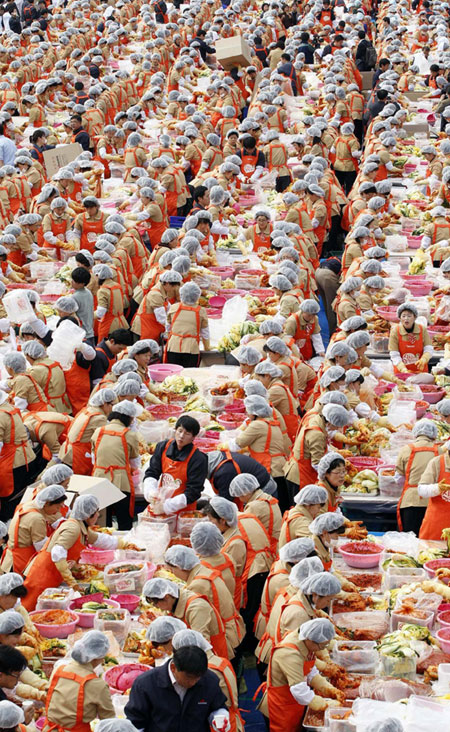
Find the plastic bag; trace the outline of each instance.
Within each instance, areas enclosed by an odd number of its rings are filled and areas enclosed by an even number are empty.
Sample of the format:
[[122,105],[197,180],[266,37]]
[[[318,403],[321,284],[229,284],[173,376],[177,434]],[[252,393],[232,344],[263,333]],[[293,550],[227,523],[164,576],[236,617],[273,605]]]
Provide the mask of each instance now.
[[419,550],[419,540],[413,532],[406,532],[388,531],[378,540],[387,550],[406,554],[407,556],[417,557]]
[[225,303],[222,314],[222,320],[226,323],[228,328],[235,324],[243,322],[247,320],[248,312],[248,308],[247,301],[243,298],[239,296],[235,296]]
[[360,698],[365,698],[383,702],[395,703],[396,702],[414,695],[421,695],[426,696],[431,695],[431,688],[423,683],[406,680],[376,677],[371,679],[363,679],[359,688],[359,694]]
[[164,473],[160,476],[154,495],[149,497],[149,504],[148,511],[154,515],[165,515],[163,509],[163,505],[165,501],[173,496],[180,484],[180,480],[174,478],[169,474]]
[[435,732],[435,730],[445,730],[450,728],[450,707],[445,704],[441,704],[435,700],[425,699],[419,695],[419,697],[413,696],[408,703],[405,726],[405,732]]
[[365,732],[368,726],[375,722],[384,720],[388,718],[393,718],[402,721],[406,718],[406,706],[368,698],[361,698],[354,701],[352,712],[357,724],[357,732]]
[[336,620],[338,626],[342,629],[353,631],[353,640],[377,640],[387,633],[389,628],[389,619],[387,614],[383,611],[362,611],[358,612],[339,613],[338,618]]
[[450,322],[450,296],[443,296],[440,301],[438,306],[435,311],[434,319],[436,323],[439,319],[445,322]]

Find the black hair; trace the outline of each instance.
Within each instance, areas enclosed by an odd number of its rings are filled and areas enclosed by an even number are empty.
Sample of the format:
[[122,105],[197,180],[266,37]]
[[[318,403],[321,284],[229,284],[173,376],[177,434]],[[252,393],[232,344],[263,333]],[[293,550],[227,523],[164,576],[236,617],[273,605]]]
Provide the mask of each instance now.
[[84,89],[84,86],[82,82],[80,81],[76,81],[74,85],[74,89],[77,91],[80,91]]
[[200,198],[204,198],[202,197],[207,193],[208,189],[206,186],[198,186],[194,188],[193,194],[193,198],[195,202],[198,202]]
[[383,101],[387,99],[388,95],[388,91],[385,89],[381,89],[377,91],[377,97],[379,101]]
[[128,329],[123,328],[119,328],[109,333],[107,340],[113,340],[116,344],[120,345],[131,346],[133,343],[133,337],[131,333]]
[[335,529],[328,533],[334,533],[340,535],[344,534],[346,530],[346,527],[343,525]]
[[300,38],[301,42],[304,43],[308,43],[310,37],[308,32],[302,32]]
[[133,417],[117,412],[116,413],[113,408],[113,411],[108,415],[107,420],[109,422],[115,419],[121,422],[125,427],[129,427],[132,423]]
[[366,35],[366,34],[364,30],[360,30],[359,32],[358,30],[358,36],[360,40],[361,40],[365,39]]
[[82,267],[77,267],[73,269],[71,274],[72,280],[78,284],[82,284],[86,286],[88,285],[91,279],[91,275],[89,271]]
[[196,37],[201,37],[206,35],[206,31],[203,29],[199,29],[196,35],[198,36]]
[[8,674],[12,672],[16,673],[21,672],[27,667],[27,662],[25,656],[15,648],[7,645],[0,645],[0,673]]
[[377,191],[375,185],[370,188],[367,188],[361,195],[371,194],[373,193],[377,193]]
[[291,62],[291,57],[289,53],[283,53],[281,57],[284,60],[288,62]]
[[204,650],[196,646],[185,646],[174,651],[172,660],[175,667],[178,671],[183,672],[192,677],[201,677],[205,675],[208,668],[208,663],[207,656]]
[[328,473],[340,466],[345,464],[345,459],[340,457],[336,458],[331,462],[327,472]]
[[8,635],[20,636],[24,630],[24,626],[20,627],[22,628],[18,628],[14,630],[7,633],[4,633],[4,635]]
[[326,260],[320,264],[320,268],[325,268],[330,270],[336,274],[336,275],[340,274],[341,270],[341,263],[338,258],[333,257]]
[[16,587],[9,592],[9,594],[17,598],[21,598],[25,597],[28,593],[28,592],[27,588],[23,585],[19,585],[21,586]]
[[384,57],[385,58],[381,58],[379,62],[379,67],[386,65],[390,65],[390,63],[391,63],[389,59]]
[[135,355],[145,354],[148,353],[152,353],[152,350],[149,348],[151,347],[145,346],[147,347],[143,347],[141,350],[137,351]]
[[244,138],[242,143],[245,150],[253,150],[256,146],[256,139],[251,135],[246,135]]
[[344,39],[343,35],[339,34],[336,34],[334,38],[334,42],[338,42],[342,41],[343,43]]
[[81,125],[82,119],[81,115],[77,114],[73,114],[72,116],[71,114],[71,120],[77,120]]
[[196,419],[191,417],[187,415],[180,416],[175,425],[175,430],[179,427],[183,427],[186,431],[192,434],[196,437],[200,431],[200,424]]
[[67,496],[65,494],[59,498],[49,501],[47,502],[51,505],[57,505],[66,501]]
[[222,518],[214,509],[209,502],[206,502],[202,509],[202,513],[206,516],[210,516],[212,518],[217,521],[220,521]]
[[362,374],[360,374],[357,379],[354,380],[354,383],[360,383],[362,385],[364,382],[364,378]]
[[45,137],[45,134],[41,127],[40,129],[37,130],[33,132],[29,139],[32,144],[36,144],[38,139],[43,136]]
[[90,267],[91,265],[88,260],[82,253],[78,252],[75,255],[75,259],[78,263],[82,264],[86,267]]
[[439,65],[437,64],[431,64],[430,67],[430,72],[439,72]]

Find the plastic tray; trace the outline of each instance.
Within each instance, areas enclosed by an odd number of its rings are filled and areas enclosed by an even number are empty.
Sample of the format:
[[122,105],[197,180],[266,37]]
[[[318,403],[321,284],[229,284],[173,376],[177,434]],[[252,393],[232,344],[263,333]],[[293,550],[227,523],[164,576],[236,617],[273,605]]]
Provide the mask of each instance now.
[[148,568],[146,563],[142,562],[142,568],[135,571],[129,571],[118,574],[110,574],[110,570],[114,567],[129,564],[129,562],[113,562],[105,567],[104,574],[104,583],[110,590],[111,594],[128,593],[141,594],[144,585],[148,578]]
[[343,717],[349,714],[349,709],[344,707],[334,707],[332,708],[328,708],[325,713],[325,725],[328,731],[329,732],[356,732],[357,728],[356,725],[356,721]]
[[385,589],[388,590],[396,589],[406,584],[409,584],[415,582],[421,582],[427,579],[427,575],[424,569],[412,567],[397,567],[390,565],[387,569],[384,580]]
[[381,668],[381,675],[400,678],[405,678],[416,681],[416,673],[417,657],[415,656],[411,658],[402,658],[387,656],[380,654]]
[[104,615],[109,611],[105,610],[97,611],[94,617],[94,621],[93,625],[95,629],[104,632],[111,631],[118,643],[122,648],[128,634],[131,622],[130,613],[126,610],[122,608],[116,608],[113,612],[120,614],[120,618],[112,620],[105,618]]
[[[373,674],[378,662],[378,654],[375,642],[371,641],[337,641],[333,654],[333,658],[337,663],[345,668],[347,672],[366,673]],[[342,647],[349,646],[355,647],[355,650],[342,650]]]
[[[429,628],[430,629],[432,628],[434,621],[435,614],[433,611],[429,611],[426,618],[419,618],[414,616],[413,614],[409,615],[400,615],[393,611],[391,617],[391,627],[392,631],[397,630],[400,625],[407,624],[411,624]],[[427,611],[421,607],[421,612],[425,612]]]
[[[73,591],[69,589],[59,588],[48,588],[42,592],[38,599],[36,606],[36,610],[42,611],[44,610],[57,609],[66,610],[73,598]],[[55,593],[64,595],[64,598],[60,600],[51,598],[48,596]]]

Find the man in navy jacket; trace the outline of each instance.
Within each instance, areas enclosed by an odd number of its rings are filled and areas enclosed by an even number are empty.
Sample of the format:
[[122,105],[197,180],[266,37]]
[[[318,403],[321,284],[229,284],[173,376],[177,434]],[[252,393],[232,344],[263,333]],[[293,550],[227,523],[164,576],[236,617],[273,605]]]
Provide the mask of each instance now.
[[226,698],[220,688],[218,678],[208,667],[206,652],[197,647],[183,647],[174,652],[173,657],[165,664],[142,674],[133,683],[129,701],[125,708],[126,717],[132,722],[137,729],[147,732],[210,732],[210,724],[213,730],[230,730],[226,705]]

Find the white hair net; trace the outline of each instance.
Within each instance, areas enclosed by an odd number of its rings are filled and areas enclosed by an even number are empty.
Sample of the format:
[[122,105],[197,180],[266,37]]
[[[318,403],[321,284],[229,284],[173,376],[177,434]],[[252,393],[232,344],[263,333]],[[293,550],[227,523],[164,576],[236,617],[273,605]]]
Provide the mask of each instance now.
[[331,533],[341,528],[345,522],[344,516],[338,511],[334,512],[328,512],[317,516],[309,526],[310,532],[314,535],[320,536],[324,531]]
[[89,494],[85,494],[77,497],[74,503],[71,513],[71,517],[75,519],[82,520],[90,518],[95,512],[99,510],[99,502],[96,496]]
[[259,482],[254,475],[247,473],[241,473],[232,479],[229,488],[229,492],[232,497],[238,497],[254,493],[259,487]]
[[320,309],[319,304],[314,300],[310,299],[306,299],[300,304],[300,308],[301,312],[309,314],[317,314]]
[[192,547],[197,554],[201,557],[213,556],[214,555],[219,554],[224,544],[223,536],[217,526],[210,522],[199,522],[193,527],[190,537]]
[[439,402],[436,406],[437,410],[441,416],[450,416],[450,399],[443,399],[443,400]]
[[338,460],[344,464],[345,464],[345,460],[339,453],[335,452],[329,452],[322,457],[318,464],[317,472],[318,476],[321,480],[325,478],[326,474],[330,469],[331,464],[336,460]]
[[167,549],[164,556],[165,562],[170,565],[181,569],[190,571],[201,562],[192,548],[182,545],[173,545]]
[[315,556],[310,557],[306,557],[300,560],[292,569],[289,575],[289,583],[299,590],[304,580],[318,573],[322,573],[324,570],[323,564],[319,557]]
[[99,407],[105,404],[113,404],[116,400],[116,394],[114,390],[109,388],[100,389],[100,390],[90,397],[89,402],[89,406]]
[[320,385],[324,388],[328,388],[333,382],[339,381],[345,377],[345,369],[340,366],[331,366],[325,371],[320,380]]
[[236,357],[240,364],[242,364],[250,366],[254,366],[259,363],[262,359],[262,357],[258,350],[253,347],[249,346],[242,346],[239,350]]
[[128,354],[131,360],[136,355],[149,348],[152,354],[155,355],[159,352],[159,345],[155,340],[151,339],[145,339],[138,341],[132,346],[128,350]]
[[405,311],[409,311],[416,317],[418,317],[418,312],[417,308],[413,304],[409,302],[406,302],[402,304],[397,308],[397,317],[401,317],[399,316]]
[[163,616],[161,617],[157,617],[151,624],[147,630],[146,635],[146,639],[157,644],[162,643],[162,644],[167,643],[171,640],[176,632],[182,631],[187,628],[186,624],[180,619],[168,616]]
[[4,635],[8,635],[18,630],[23,628],[25,624],[24,620],[21,614],[13,610],[8,610],[1,613],[0,616],[0,634]]
[[345,343],[355,350],[361,347],[366,346],[370,344],[370,337],[368,331],[357,331],[352,333],[346,338]]
[[172,646],[174,650],[184,647],[198,647],[206,652],[212,649],[211,645],[200,632],[189,629],[184,630],[178,630],[172,639]]
[[232,528],[236,528],[238,521],[238,511],[236,505],[230,501],[219,496],[215,496],[210,500],[210,505],[214,512],[228,524]]
[[183,285],[180,289],[180,299],[182,303],[191,306],[195,305],[200,297],[201,294],[201,290],[199,286],[192,282],[188,282]]
[[120,401],[118,404],[114,405],[114,409],[113,411],[133,418],[136,417],[137,409],[136,405],[129,401]]
[[55,501],[64,497],[65,497],[65,489],[61,485],[53,484],[44,488],[39,492],[34,500],[34,502],[38,508],[43,508],[46,502]]
[[44,483],[48,486],[54,484],[60,484],[64,481],[70,478],[73,474],[73,470],[68,466],[61,463],[50,467],[45,470],[42,474],[41,478]]
[[317,485],[311,484],[303,487],[294,497],[294,503],[297,505],[314,505],[327,503],[328,497],[326,489]]
[[17,573],[12,572],[0,576],[0,596],[9,595],[15,589],[23,585],[24,581],[23,577]]
[[145,597],[152,599],[162,599],[169,595],[175,598],[179,598],[179,587],[175,582],[162,578],[153,578],[145,583],[142,594]]
[[46,349],[42,344],[35,340],[24,343],[22,347],[22,352],[27,356],[33,359],[37,359],[40,358],[45,357],[46,353]]
[[331,641],[335,635],[334,627],[331,621],[325,618],[316,618],[302,624],[299,631],[299,640],[309,640],[315,643],[320,644]]
[[366,732],[404,732],[404,728],[400,720],[391,717],[385,719],[381,721],[377,721],[372,723],[366,728]]
[[99,721],[96,727],[96,732],[138,732],[136,727],[127,719],[111,718],[107,718]]
[[64,296],[59,298],[55,303],[55,308],[65,313],[70,314],[78,311],[79,307],[77,302],[74,297],[68,296]]
[[90,662],[95,659],[99,659],[103,658],[107,655],[109,648],[109,640],[103,632],[96,630],[89,631],[77,641],[74,644],[71,653],[72,658],[80,664],[85,664]]
[[255,366],[255,374],[260,375],[268,375],[274,378],[280,378],[283,376],[283,372],[277,365],[266,359]]
[[329,596],[338,594],[341,590],[341,584],[335,575],[329,572],[320,572],[304,580],[301,586],[302,591],[306,594],[312,594],[314,593],[321,596]]
[[289,353],[289,348],[283,340],[277,336],[271,336],[266,342],[266,347],[272,352],[278,353],[281,355],[285,355]]
[[267,319],[260,324],[259,331],[261,335],[271,334],[276,335],[280,334],[282,331],[282,325],[278,321],[271,319]]
[[266,417],[270,417],[272,414],[272,409],[269,403],[262,397],[258,395],[252,395],[244,399],[244,404],[247,414],[263,418]]
[[3,362],[4,366],[9,368],[15,373],[25,373],[27,368],[27,364],[25,356],[21,353],[16,352],[6,353]]
[[12,702],[5,699],[5,700],[0,701],[0,727],[3,729],[12,729],[24,723],[24,710]]
[[433,440],[437,439],[438,430],[436,424],[432,421],[428,419],[420,419],[414,426],[412,432],[414,438],[421,436],[425,436]]
[[280,560],[294,565],[304,559],[315,550],[314,541],[309,537],[302,537],[300,538],[294,539],[288,542],[280,549],[279,554]]

